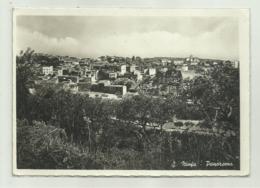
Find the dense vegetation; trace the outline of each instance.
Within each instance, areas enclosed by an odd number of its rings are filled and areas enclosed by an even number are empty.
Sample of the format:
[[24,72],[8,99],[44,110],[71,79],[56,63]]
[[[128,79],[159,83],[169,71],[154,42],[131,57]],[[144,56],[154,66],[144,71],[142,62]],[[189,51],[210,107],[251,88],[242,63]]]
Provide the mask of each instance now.
[[[35,95],[27,92],[33,78],[33,51],[29,50],[17,56],[17,167],[23,169],[144,169],[185,169],[191,168],[181,165],[183,161],[194,162],[198,165],[191,169],[206,169],[205,161],[226,162],[233,163],[232,169],[239,169],[239,84],[238,71],[227,65],[221,65],[204,77],[198,77],[193,80],[186,80],[190,87],[182,91],[181,95],[175,97],[169,96],[164,98],[148,96],[144,94],[126,97],[119,101],[111,100],[104,100],[100,98],[91,98],[86,95],[73,94],[67,91],[57,89],[53,86],[36,87]],[[184,132],[167,132],[163,130],[163,125],[167,122],[172,120],[173,115],[183,119],[204,119],[204,127],[217,128],[226,130],[233,129],[237,134],[229,136],[206,135]],[[192,99],[195,105],[186,104],[186,99]],[[159,127],[153,129],[151,125]],[[214,169],[223,167],[210,167]]]

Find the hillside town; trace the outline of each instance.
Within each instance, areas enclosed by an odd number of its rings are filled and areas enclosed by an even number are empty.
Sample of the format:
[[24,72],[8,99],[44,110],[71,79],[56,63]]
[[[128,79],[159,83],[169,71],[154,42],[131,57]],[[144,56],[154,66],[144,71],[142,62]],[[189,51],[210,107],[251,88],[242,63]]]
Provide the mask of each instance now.
[[[119,100],[126,96],[137,95],[141,93],[147,94],[155,97],[158,96],[165,96],[169,94],[176,96],[182,91],[189,87],[189,82],[185,82],[185,80],[190,80],[197,76],[203,76],[216,67],[225,64],[229,64],[234,68],[238,69],[239,63],[237,61],[206,59],[190,56],[186,58],[169,58],[165,57],[143,58],[133,56],[132,58],[126,57],[106,56],[102,56],[98,58],[80,58],[65,56],[58,56],[36,53],[33,61],[33,68],[36,73],[30,90],[31,94],[35,91],[35,87],[39,87],[49,85],[54,85],[57,90],[60,89],[68,90],[74,93],[85,94],[89,95],[91,97],[98,97]],[[193,103],[192,99],[188,99],[186,103]]]

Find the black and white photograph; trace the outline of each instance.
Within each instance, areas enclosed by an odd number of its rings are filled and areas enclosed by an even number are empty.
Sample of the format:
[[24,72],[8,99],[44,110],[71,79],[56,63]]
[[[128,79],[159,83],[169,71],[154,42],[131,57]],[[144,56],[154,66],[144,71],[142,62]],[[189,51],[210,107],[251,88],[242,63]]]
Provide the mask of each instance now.
[[87,176],[209,176],[248,175],[249,171],[249,20],[248,10],[232,9],[164,9],[122,9],[70,9],[66,10],[44,9],[14,9],[13,18],[13,173],[17,175],[64,175]]

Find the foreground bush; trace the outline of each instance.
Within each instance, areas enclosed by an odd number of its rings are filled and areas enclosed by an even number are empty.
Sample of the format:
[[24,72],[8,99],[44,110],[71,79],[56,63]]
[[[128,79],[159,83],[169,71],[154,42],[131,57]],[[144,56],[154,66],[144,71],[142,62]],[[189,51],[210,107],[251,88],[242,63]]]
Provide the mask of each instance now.
[[[112,131],[112,135],[106,134],[106,140],[110,139],[116,135],[116,139],[106,146],[105,150],[98,146],[95,150],[89,151],[88,144],[81,145],[71,142],[63,129],[48,125],[43,122],[33,121],[31,126],[26,120],[21,121],[17,120],[17,167],[20,169],[123,169],[127,170],[132,169],[184,169],[190,169],[180,164],[184,162],[194,162],[198,165],[191,169],[218,169],[223,167],[205,167],[205,161],[224,162],[230,162],[234,165],[228,169],[239,169],[239,145],[234,137],[218,137],[203,135],[198,135],[185,133],[179,134],[179,133],[153,132],[148,132],[145,139],[140,140],[143,146],[133,145],[137,141],[129,134],[124,134],[122,129],[119,135]],[[95,144],[99,145],[102,144],[98,142]]]
[[56,127],[46,125],[42,122],[34,122],[32,126],[24,124],[24,121],[20,122],[18,120],[17,125],[17,167],[24,169],[64,169],[71,168],[69,169],[92,168],[100,168],[100,166],[94,162],[94,161],[88,153],[88,152],[82,150],[78,147],[71,143],[67,142],[67,138],[66,134],[64,130]]

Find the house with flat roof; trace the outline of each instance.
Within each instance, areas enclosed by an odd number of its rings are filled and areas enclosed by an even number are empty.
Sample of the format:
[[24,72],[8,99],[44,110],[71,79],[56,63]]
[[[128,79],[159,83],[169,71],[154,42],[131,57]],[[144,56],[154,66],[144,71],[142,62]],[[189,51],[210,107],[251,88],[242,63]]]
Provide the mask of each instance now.
[[52,75],[53,73],[53,66],[43,66],[42,69],[43,74],[46,75],[50,75],[48,74]]
[[106,84],[102,82],[101,83],[95,84],[94,83],[91,87],[91,91],[103,93],[114,94],[120,96],[122,96],[126,94],[127,92],[127,87],[123,85],[114,85]]

